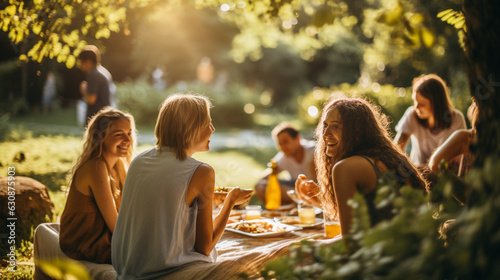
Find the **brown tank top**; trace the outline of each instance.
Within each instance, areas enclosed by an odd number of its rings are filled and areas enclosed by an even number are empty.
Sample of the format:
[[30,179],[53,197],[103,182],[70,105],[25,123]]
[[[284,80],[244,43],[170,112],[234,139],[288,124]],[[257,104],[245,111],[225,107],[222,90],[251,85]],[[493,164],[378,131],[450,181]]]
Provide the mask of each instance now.
[[74,259],[90,261],[96,263],[111,263],[111,240],[112,234],[100,212],[94,197],[85,195],[79,191],[72,185],[69,192],[65,208],[61,216],[60,223],[60,248],[66,255]]

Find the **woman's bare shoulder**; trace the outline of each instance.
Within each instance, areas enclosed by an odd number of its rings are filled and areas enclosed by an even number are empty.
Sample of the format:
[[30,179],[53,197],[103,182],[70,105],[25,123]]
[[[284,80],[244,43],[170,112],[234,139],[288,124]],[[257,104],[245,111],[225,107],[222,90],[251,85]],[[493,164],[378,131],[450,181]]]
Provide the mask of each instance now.
[[195,171],[192,177],[191,181],[195,183],[199,183],[205,181],[211,181],[215,179],[215,171],[209,164],[203,163],[198,166],[198,167]]
[[365,174],[372,169],[373,169],[369,162],[366,159],[359,156],[352,156],[338,161],[333,168],[333,172],[338,172],[345,175],[350,176],[357,176]]
[[[338,176],[344,177],[348,177],[357,184],[363,185],[373,181],[374,178],[376,181],[376,175],[372,165],[370,163],[366,158],[359,156],[351,156],[340,161],[334,166],[333,171]],[[374,160],[370,158],[367,158],[373,163]]]

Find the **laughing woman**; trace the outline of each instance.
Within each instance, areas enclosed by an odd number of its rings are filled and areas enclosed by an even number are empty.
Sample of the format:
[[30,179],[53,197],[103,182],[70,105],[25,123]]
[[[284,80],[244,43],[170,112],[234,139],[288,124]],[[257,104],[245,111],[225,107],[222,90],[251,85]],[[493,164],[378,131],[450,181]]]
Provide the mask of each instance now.
[[208,151],[211,136],[214,130],[210,115],[210,102],[205,97],[187,94],[177,94],[167,98],[161,107],[155,128],[156,146],[136,157],[132,163],[124,186],[122,206],[117,222],[112,242],[112,263],[118,274],[118,279],[155,279],[182,267],[197,262],[215,262],[217,255],[215,246],[224,231],[230,212],[234,205],[249,201],[252,191],[235,188],[229,192],[218,215],[212,220],[212,205],[215,181],[215,174],[212,167],[193,158],[193,153]]
[[384,179],[387,171],[395,172],[395,177],[401,185],[408,184],[416,188],[425,189],[425,183],[414,166],[392,141],[388,131],[387,117],[379,112],[376,107],[364,100],[355,98],[341,98],[332,101],[325,105],[321,120],[316,129],[316,137],[318,144],[315,155],[319,186],[302,175],[296,180],[296,191],[303,200],[309,203],[323,208],[326,214],[340,221],[342,234],[349,233],[352,216],[352,210],[348,203],[355,193],[362,194],[367,204],[370,221],[372,226],[383,220],[390,219],[392,215],[391,208],[387,207],[380,209],[376,208],[374,203],[378,179]]
[[68,197],[65,208],[62,214],[60,224],[60,246],[62,251],[71,258],[79,260],[85,260],[97,263],[111,263],[111,238],[115,227],[121,200],[121,191],[125,181],[127,170],[132,158],[135,139],[135,126],[133,116],[109,107],[105,107],[92,117],[85,133],[83,151],[73,169]]

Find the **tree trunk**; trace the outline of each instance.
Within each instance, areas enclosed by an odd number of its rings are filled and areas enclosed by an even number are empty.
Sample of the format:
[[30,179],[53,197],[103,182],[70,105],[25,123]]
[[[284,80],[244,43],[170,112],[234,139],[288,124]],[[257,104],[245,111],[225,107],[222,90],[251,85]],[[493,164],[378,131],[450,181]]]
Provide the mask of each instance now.
[[475,167],[482,167],[487,157],[491,157],[495,161],[499,160],[500,148],[500,46],[500,21],[498,18],[500,14],[500,1],[496,0],[464,0],[464,12],[467,27],[465,44],[466,48],[466,55],[468,66],[468,78],[470,85],[471,96],[475,97],[478,103],[479,113],[478,119],[476,124],[477,130],[477,142],[472,146],[475,159]]

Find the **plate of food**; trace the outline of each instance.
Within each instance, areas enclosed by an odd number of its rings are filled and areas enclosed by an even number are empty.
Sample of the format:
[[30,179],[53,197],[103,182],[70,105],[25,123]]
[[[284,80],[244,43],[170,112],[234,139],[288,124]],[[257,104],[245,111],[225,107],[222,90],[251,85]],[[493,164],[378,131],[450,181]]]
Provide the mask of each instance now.
[[279,236],[292,231],[302,229],[299,227],[284,224],[271,220],[249,220],[247,221],[241,221],[237,223],[229,224],[225,227],[227,231],[233,232],[247,236],[259,238],[268,237],[272,237]]
[[313,224],[301,224],[300,222],[300,218],[297,216],[282,216],[284,217],[274,218],[280,223],[292,226],[299,227],[305,229],[314,228],[319,226],[323,224],[323,219],[319,218],[315,218],[315,220]]

